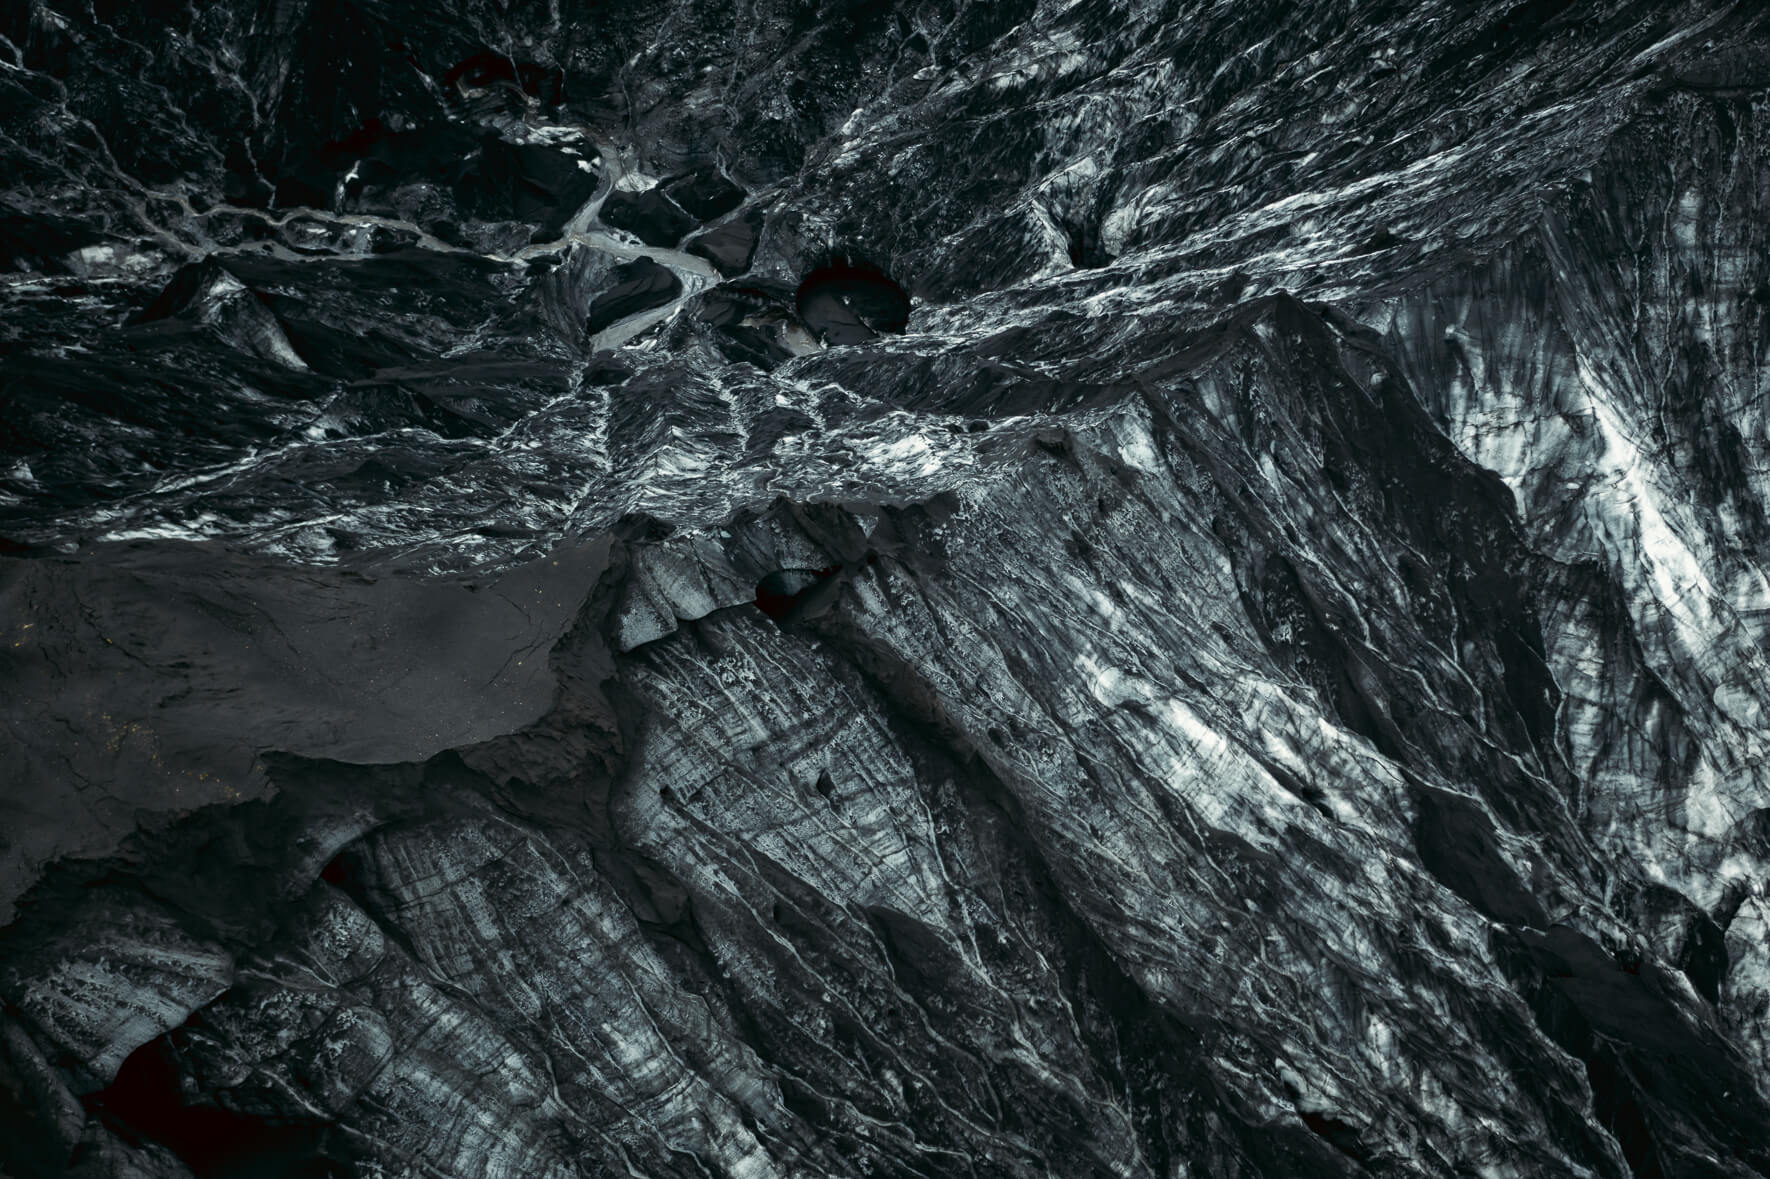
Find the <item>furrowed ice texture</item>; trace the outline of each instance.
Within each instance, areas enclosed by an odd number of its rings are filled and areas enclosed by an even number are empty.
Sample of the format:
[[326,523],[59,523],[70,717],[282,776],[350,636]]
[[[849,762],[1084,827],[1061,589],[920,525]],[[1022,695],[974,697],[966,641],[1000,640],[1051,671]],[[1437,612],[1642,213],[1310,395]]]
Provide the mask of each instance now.
[[0,1169],[19,1177],[995,1177],[1770,1177],[1770,123],[1770,14],[1749,3],[806,3],[86,4],[33,0],[0,14],[0,921]]

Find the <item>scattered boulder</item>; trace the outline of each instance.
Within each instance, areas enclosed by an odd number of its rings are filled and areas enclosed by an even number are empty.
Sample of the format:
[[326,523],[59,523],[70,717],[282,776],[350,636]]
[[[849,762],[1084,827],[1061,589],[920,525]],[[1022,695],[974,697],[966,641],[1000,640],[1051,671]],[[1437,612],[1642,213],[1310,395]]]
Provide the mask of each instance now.
[[666,195],[684,210],[700,221],[707,222],[727,214],[741,205],[746,193],[714,169],[708,169],[670,180],[662,186]]
[[683,289],[681,280],[672,270],[657,263],[648,257],[643,256],[615,268],[612,274],[615,284],[594,299],[590,307],[587,326],[589,332],[594,334],[615,323],[630,316],[668,304],[680,296]]
[[694,237],[684,247],[687,252],[706,259],[724,276],[729,277],[742,273],[749,268],[756,249],[763,223],[763,215],[759,209],[751,209],[742,215]]
[[601,207],[600,216],[604,224],[631,232],[647,245],[658,247],[672,247],[697,226],[696,220],[683,210],[662,191],[655,188],[639,193],[619,191],[610,194]]

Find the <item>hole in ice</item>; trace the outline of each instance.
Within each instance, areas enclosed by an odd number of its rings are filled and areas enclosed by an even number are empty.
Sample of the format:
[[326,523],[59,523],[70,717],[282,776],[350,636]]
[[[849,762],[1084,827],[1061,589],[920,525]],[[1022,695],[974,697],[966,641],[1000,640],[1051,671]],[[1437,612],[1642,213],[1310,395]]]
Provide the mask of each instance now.
[[1368,1158],[1368,1152],[1361,1147],[1356,1127],[1339,1119],[1314,1111],[1300,1112],[1300,1117],[1309,1129],[1342,1153],[1356,1159]]
[[906,329],[910,311],[910,299],[906,292],[878,266],[841,255],[807,273],[796,292],[796,308],[808,328],[829,345],[861,343],[883,332],[900,333]]
[[768,574],[756,586],[755,603],[767,616],[779,623],[785,621],[811,590],[837,573],[841,566],[831,566],[819,570],[787,569]]
[[347,886],[351,879],[351,872],[344,856],[341,852],[325,865],[320,874],[321,879],[335,886],[342,888]]
[[249,1115],[205,1105],[186,1105],[172,1054],[164,1039],[148,1042],[129,1056],[110,1085],[84,1099],[87,1108],[127,1141],[138,1144],[151,1139],[175,1153],[198,1179],[234,1179],[246,1176],[262,1176],[271,1179],[315,1179],[340,1173],[319,1151],[324,1122]]

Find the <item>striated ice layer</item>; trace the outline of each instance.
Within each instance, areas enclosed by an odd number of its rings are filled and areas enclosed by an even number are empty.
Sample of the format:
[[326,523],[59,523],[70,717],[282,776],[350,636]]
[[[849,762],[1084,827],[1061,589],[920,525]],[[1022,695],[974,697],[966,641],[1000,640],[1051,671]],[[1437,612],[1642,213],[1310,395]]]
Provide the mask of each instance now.
[[548,6],[61,7],[40,0],[1,24],[0,657],[7,785],[0,789],[0,1114],[6,1172],[179,1179],[217,1175],[787,1177],[1727,1177],[1770,1176],[1770,579],[1768,28],[1749,6],[1040,3]]

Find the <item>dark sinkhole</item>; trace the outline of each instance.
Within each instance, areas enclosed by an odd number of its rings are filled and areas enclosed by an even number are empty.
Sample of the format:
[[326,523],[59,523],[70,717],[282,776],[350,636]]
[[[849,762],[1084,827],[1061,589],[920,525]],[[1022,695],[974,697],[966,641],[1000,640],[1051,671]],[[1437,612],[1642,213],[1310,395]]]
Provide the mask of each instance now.
[[1314,1133],[1325,1140],[1337,1150],[1355,1160],[1364,1161],[1370,1157],[1369,1151],[1362,1146],[1356,1127],[1344,1121],[1318,1112],[1302,1111],[1299,1116],[1306,1126]]
[[807,273],[796,292],[797,313],[815,335],[830,345],[861,343],[883,333],[901,333],[906,329],[911,305],[909,296],[883,269],[862,260],[840,255]]
[[354,880],[354,874],[342,851],[326,864],[319,875],[321,879],[339,888],[348,888]]
[[840,571],[840,566],[831,566],[821,569],[786,569],[767,574],[756,586],[755,605],[777,623],[785,621],[813,590]]
[[327,1123],[259,1116],[184,1102],[178,1070],[164,1038],[147,1043],[131,1054],[109,1086],[83,1099],[89,1113],[97,1115],[127,1142],[157,1142],[177,1156],[197,1179],[325,1179],[344,1174],[343,1168],[320,1152]]

